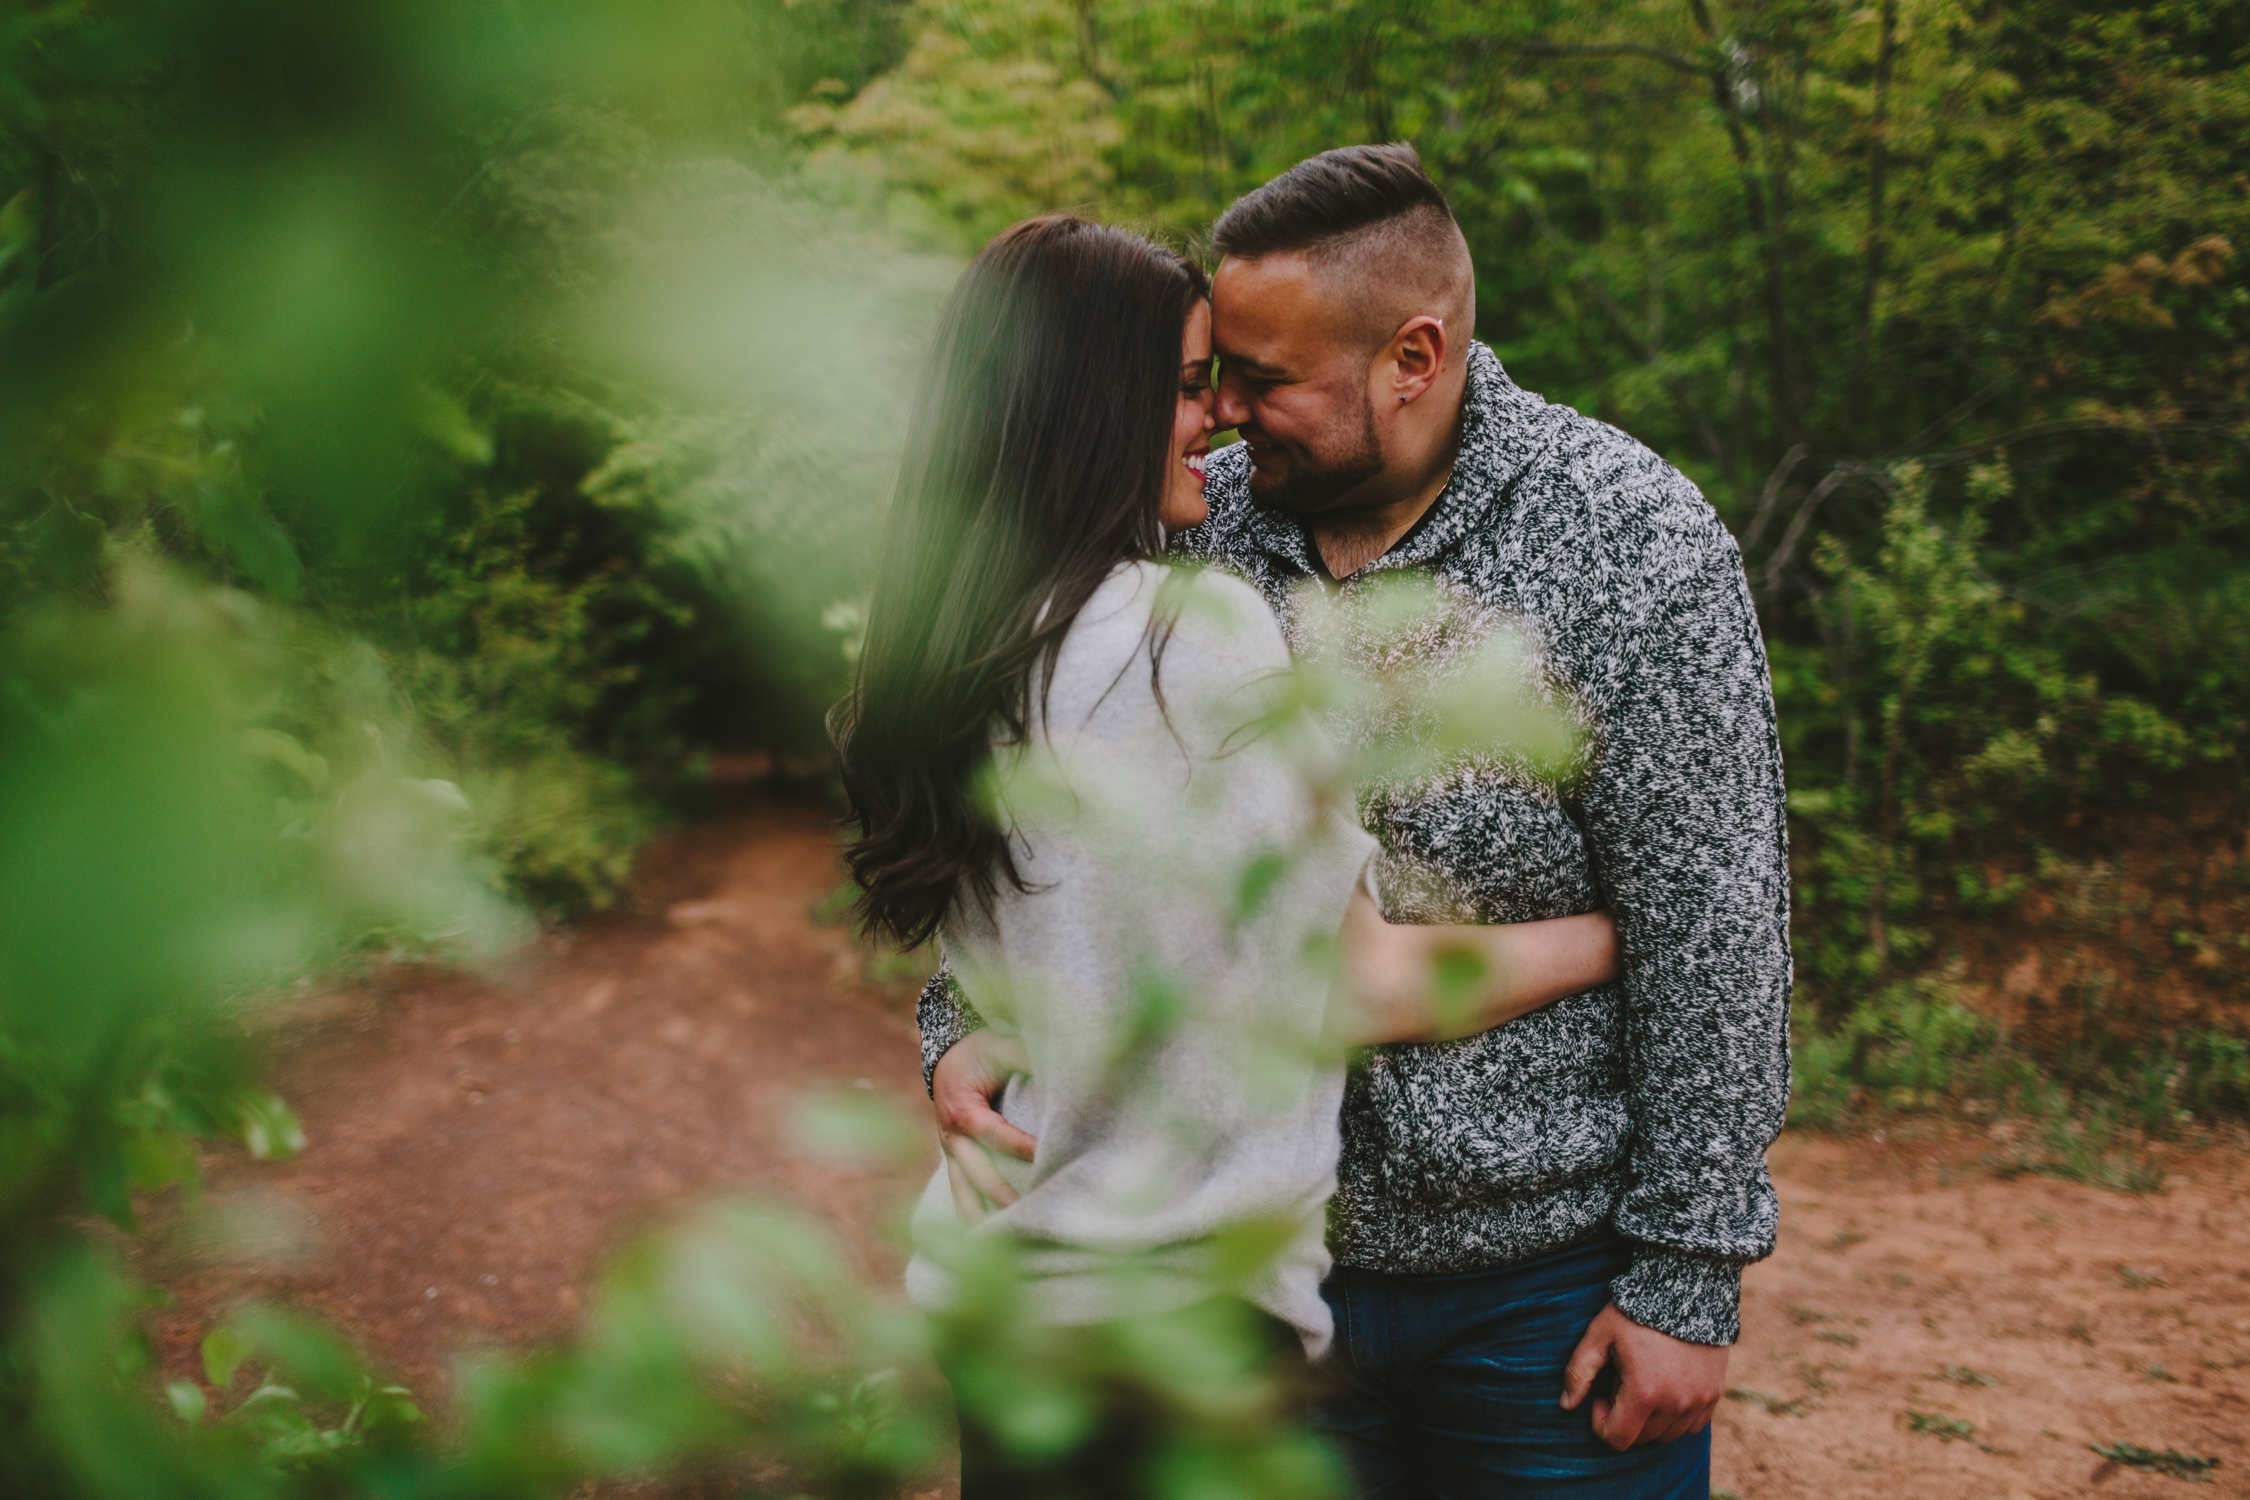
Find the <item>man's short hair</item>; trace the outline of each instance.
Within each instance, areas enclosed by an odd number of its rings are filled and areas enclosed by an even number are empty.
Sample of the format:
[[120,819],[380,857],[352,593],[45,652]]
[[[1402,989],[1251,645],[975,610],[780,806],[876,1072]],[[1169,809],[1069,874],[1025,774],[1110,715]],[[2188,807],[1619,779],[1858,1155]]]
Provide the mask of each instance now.
[[1423,311],[1447,319],[1451,358],[1465,358],[1474,312],[1473,273],[1465,241],[1442,192],[1424,171],[1417,151],[1408,143],[1339,147],[1306,160],[1237,200],[1214,224],[1210,243],[1216,257],[1255,260],[1278,254],[1301,253],[1342,299],[1340,332],[1371,347],[1384,342],[1407,319]]

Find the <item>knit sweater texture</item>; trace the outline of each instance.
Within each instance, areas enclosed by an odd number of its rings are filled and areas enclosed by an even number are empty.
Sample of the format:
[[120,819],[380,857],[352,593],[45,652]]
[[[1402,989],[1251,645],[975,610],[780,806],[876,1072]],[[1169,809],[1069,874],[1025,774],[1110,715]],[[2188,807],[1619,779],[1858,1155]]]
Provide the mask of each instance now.
[[[1771,1253],[1779,1212],[1763,1156],[1782,1124],[1788,1085],[1788,882],[1781,760],[1766,657],[1736,543],[1692,483],[1627,434],[1515,386],[1488,347],[1472,345],[1457,460],[1447,487],[1420,523],[1377,562],[1328,590],[1342,608],[1407,571],[1433,580],[1447,618],[1400,657],[1395,642],[1369,642],[1363,668],[1437,667],[1501,630],[1520,635],[1537,689],[1582,730],[1579,753],[1558,761],[1463,753],[1409,783],[1361,786],[1360,818],[1381,843],[1377,880],[1391,921],[1512,923],[1607,909],[1618,923],[1622,978],[1465,1041],[1373,1048],[1345,1088],[1341,1174],[1327,1233],[1337,1263],[1405,1275],[1500,1269],[1616,1230],[1635,1244],[1633,1264],[1611,1284],[1613,1301],[1632,1320],[1685,1340],[1722,1345],[1737,1337],[1741,1267]],[[1349,631],[1313,639],[1302,589],[1325,576],[1303,525],[1251,503],[1248,452],[1239,444],[1212,455],[1208,472],[1209,519],[1174,545],[1237,570],[1264,595],[1294,649],[1351,653]],[[919,1009],[926,1069],[981,1019],[944,971],[925,988]],[[1329,726],[1342,742],[1413,730],[1371,721]]]
[[[1319,1288],[1329,1268],[1322,1213],[1334,1190],[1345,1067],[1321,1042],[1330,981],[1316,957],[1335,936],[1377,845],[1353,818],[1332,746],[1292,699],[1290,653],[1260,596],[1222,571],[1123,563],[1072,621],[1049,678],[1034,683],[1026,735],[996,749],[992,787],[1023,885],[1002,880],[989,901],[958,900],[943,929],[948,965],[994,1027],[1020,1039],[1031,1066],[1004,1094],[1001,1113],[1039,1139],[1035,1161],[995,1163],[1020,1196],[973,1231],[1010,1236],[1029,1305],[1047,1322],[1070,1325],[1174,1311],[1225,1293],[1240,1296],[1297,1329],[1309,1354],[1327,1347],[1333,1320]],[[942,1165],[916,1210],[908,1289],[919,1305],[942,1309],[951,1299],[950,1256],[966,1249]],[[1247,1224],[1276,1237],[1275,1253],[1248,1267],[1225,1244]],[[1245,877],[1270,869],[1261,899],[1244,903]]]

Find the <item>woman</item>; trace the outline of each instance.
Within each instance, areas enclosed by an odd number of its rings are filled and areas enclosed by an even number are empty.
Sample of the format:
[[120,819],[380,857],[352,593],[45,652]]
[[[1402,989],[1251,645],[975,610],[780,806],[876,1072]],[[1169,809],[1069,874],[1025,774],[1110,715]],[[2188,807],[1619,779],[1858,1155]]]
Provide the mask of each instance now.
[[[988,244],[952,293],[918,399],[855,689],[836,717],[837,744],[858,833],[848,852],[868,929],[909,946],[941,933],[954,975],[995,1030],[1020,1038],[1028,1076],[1010,1087],[1002,1112],[1040,1141],[1032,1163],[947,1160],[918,1210],[910,1291],[933,1310],[958,1304],[959,1235],[1008,1232],[1033,1316],[1095,1347],[1118,1328],[1211,1308],[1317,1357],[1331,1336],[1321,1212],[1334,1184],[1343,1067],[1334,1044],[1468,1035],[1613,976],[1613,933],[1600,915],[1508,928],[1391,927],[1369,897],[1373,842],[1322,785],[1323,742],[1290,701],[1289,657],[1270,610],[1239,580],[1160,564],[1166,534],[1204,520],[1203,467],[1214,423],[1207,282],[1191,263],[1135,236],[1071,216],[1022,223]],[[1010,1457],[984,1403],[963,1400],[964,1494],[1140,1492],[1148,1407],[1122,1392],[1076,1460]],[[1476,952],[1488,976],[1449,1028],[1431,1016],[1429,960],[1447,946]],[[1332,1020],[1324,955],[1341,936],[1360,1002]],[[1245,1225],[1265,1232],[1270,1253],[1243,1261]],[[956,1391],[991,1384],[955,1358]]]

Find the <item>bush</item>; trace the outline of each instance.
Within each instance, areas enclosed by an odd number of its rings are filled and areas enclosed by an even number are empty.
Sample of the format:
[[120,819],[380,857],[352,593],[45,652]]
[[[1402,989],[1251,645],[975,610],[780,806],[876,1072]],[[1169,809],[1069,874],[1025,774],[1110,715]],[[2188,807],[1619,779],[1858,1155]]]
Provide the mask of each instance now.
[[[551,538],[535,533],[538,491],[500,495],[472,486],[456,515],[431,522],[420,543],[400,624],[377,614],[369,624],[386,631],[399,695],[419,746],[463,789],[478,843],[504,868],[518,893],[551,911],[604,906],[616,896],[655,812],[647,788],[679,783],[688,754],[678,728],[682,690],[674,683],[647,689],[643,656],[652,637],[674,634],[693,616],[690,607],[664,595],[629,554],[571,567],[580,539],[567,517]],[[632,770],[604,751],[632,758]]]

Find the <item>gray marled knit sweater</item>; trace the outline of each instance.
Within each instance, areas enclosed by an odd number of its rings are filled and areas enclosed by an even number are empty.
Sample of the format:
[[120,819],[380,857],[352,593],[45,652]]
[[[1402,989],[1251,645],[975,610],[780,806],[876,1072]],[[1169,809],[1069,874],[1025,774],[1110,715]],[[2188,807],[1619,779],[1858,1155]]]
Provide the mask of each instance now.
[[[1420,525],[1377,562],[1337,587],[1345,600],[1385,573],[1414,568],[1434,578],[1455,617],[1451,641],[1511,627],[1527,636],[1538,672],[1590,736],[1577,764],[1549,778],[1489,759],[1466,760],[1414,786],[1362,789],[1362,821],[1381,841],[1380,881],[1391,920],[1512,922],[1609,909],[1618,923],[1624,978],[1463,1042],[1377,1048],[1351,1078],[1344,1107],[1344,1153],[1329,1235],[1337,1262],[1401,1274],[1500,1268],[1586,1240],[1608,1224],[1637,1244],[1634,1263],[1611,1287],[1617,1306],[1637,1322],[1694,1342],[1728,1343],[1737,1335],[1740,1268],[1771,1252],[1778,1208],[1762,1159],[1786,1107],[1789,967],[1782,772],[1767,665],[1736,545],[1694,485],[1628,435],[1514,386],[1487,347],[1472,346],[1460,451],[1451,483]],[[1321,570],[1304,529],[1249,503],[1247,451],[1237,444],[1210,459],[1210,519],[1177,544],[1233,567],[1258,586],[1298,642],[1291,590]],[[941,972],[919,1007],[926,1068],[980,1021]]]

